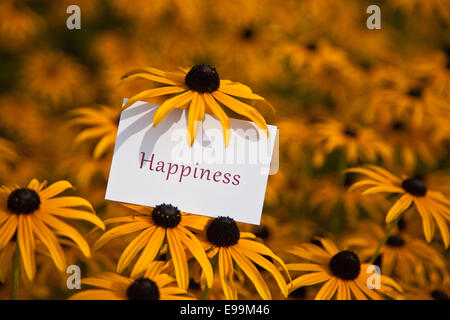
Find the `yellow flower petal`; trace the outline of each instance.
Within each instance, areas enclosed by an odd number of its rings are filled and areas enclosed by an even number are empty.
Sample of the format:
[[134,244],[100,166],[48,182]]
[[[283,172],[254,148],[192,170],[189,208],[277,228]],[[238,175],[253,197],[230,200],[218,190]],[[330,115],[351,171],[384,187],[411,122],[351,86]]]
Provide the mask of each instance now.
[[351,291],[358,301],[359,300],[367,300],[367,298],[364,294],[359,288],[354,281],[349,281],[348,284],[350,288]]
[[403,196],[398,199],[388,212],[386,216],[386,223],[391,223],[403,212],[408,209],[411,204],[413,200],[413,196],[412,198],[409,194],[404,194]]
[[254,108],[238,100],[219,91],[214,91],[213,95],[217,100],[235,112],[246,117],[255,122],[258,127],[266,132],[267,137],[269,134],[266,122],[263,116]]
[[99,159],[108,149],[109,148],[114,146],[116,140],[116,136],[114,135],[106,135],[105,137],[104,135],[96,145],[94,149],[93,155],[94,159]]
[[108,242],[118,237],[138,231],[146,228],[150,225],[142,222],[131,222],[133,223],[129,223],[112,228],[114,229],[109,230],[102,235],[96,242],[93,247],[93,250],[96,251]]
[[199,240],[190,232],[184,228],[180,226],[172,230],[176,235],[191,253],[201,266],[206,277],[208,287],[212,287],[213,281],[213,271],[211,265],[201,244]]
[[57,231],[61,235],[65,236],[71,239],[75,242],[82,252],[86,257],[90,257],[90,248],[88,244],[81,234],[74,228],[69,225],[50,215],[39,213],[37,213],[40,219]]
[[122,80],[120,85],[126,82],[128,82],[137,79],[144,79],[149,80],[160,83],[177,86],[181,84],[180,82],[164,77],[154,75],[147,73],[137,73],[127,76],[122,76]]
[[32,223],[29,216],[23,215],[19,215],[17,231],[19,248],[25,272],[29,280],[33,280],[36,271],[35,258],[35,241],[33,232]]
[[124,104],[122,108],[125,109],[127,108],[137,101],[139,101],[159,96],[167,95],[171,94],[180,93],[187,90],[185,87],[175,86],[168,86],[166,87],[162,87],[145,90],[133,96]]
[[68,189],[73,188],[72,184],[68,181],[62,180],[52,184],[45,189],[40,192],[39,195],[41,199],[42,200],[51,198],[67,190]]
[[271,300],[271,294],[264,279],[263,279],[261,275],[254,265],[234,247],[230,247],[229,249],[232,257],[238,265],[251,281],[254,285],[257,291],[261,297],[265,300]]
[[154,231],[149,239],[147,244],[134,266],[131,273],[131,277],[135,278],[134,277],[145,270],[155,258],[158,253],[160,249],[166,233],[164,228],[156,227]]
[[184,288],[182,289],[187,289],[189,284],[189,273],[185,251],[185,250],[180,241],[180,240],[172,229],[167,229],[166,234],[172,260],[174,266],[176,279],[179,287]]
[[281,291],[285,297],[289,296],[285,281],[279,270],[275,267],[276,266],[267,259],[256,253],[241,246],[238,246],[238,250],[240,250],[244,256],[245,256],[257,264],[261,267],[267,270],[275,279]]
[[198,116],[200,108],[200,96],[198,93],[194,92],[193,94],[191,103],[189,108],[187,129],[188,133],[187,137],[189,146],[190,145],[191,147],[194,141],[197,133],[198,120]]
[[333,296],[337,289],[338,285],[338,279],[335,277],[333,277],[324,284],[316,295],[314,300],[330,300]]
[[10,215],[7,219],[3,224],[0,229],[0,249],[3,249],[11,239],[16,232],[16,231],[18,224],[18,219],[17,215],[12,214],[14,215]]
[[170,112],[176,108],[180,108],[189,103],[192,99],[193,95],[193,91],[188,91],[166,100],[159,106],[154,115],[153,120],[153,127],[156,127]]
[[118,273],[122,273],[125,269],[135,257],[142,248],[147,244],[150,237],[155,228],[156,227],[152,226],[143,231],[131,241],[122,253],[119,259],[116,270]]
[[237,300],[237,291],[236,287],[234,283],[233,274],[234,273],[232,259],[230,254],[227,249],[220,249],[219,252],[218,262],[219,270],[219,276],[221,281],[222,287],[225,297],[225,299],[230,300]]
[[86,211],[69,208],[49,208],[47,213],[64,218],[70,219],[74,219],[87,221],[95,225],[103,230],[105,229],[105,226],[103,222],[99,217],[92,213]]
[[48,250],[57,268],[61,271],[65,271],[66,263],[64,254],[62,249],[56,237],[50,229],[35,215],[30,215],[30,221],[32,221],[34,234],[35,233]]
[[46,202],[42,204],[45,208],[49,207],[53,208],[72,207],[86,207],[92,210],[94,210],[94,209],[90,202],[84,199],[84,198],[72,196],[69,196],[65,197],[61,197],[49,199],[45,201]]
[[426,206],[422,203],[421,199],[415,198],[414,197],[414,202],[421,217],[422,217],[423,227],[424,232],[426,240],[429,242],[433,239],[435,231],[435,225],[430,212]]
[[217,118],[220,122],[222,126],[224,138],[225,146],[228,146],[230,141],[231,135],[231,128],[230,121],[227,115],[213,97],[209,94],[205,94],[204,97],[206,103],[210,110]]
[[321,272],[316,272],[310,273],[300,276],[292,281],[290,285],[290,290],[291,292],[296,289],[300,287],[312,285],[324,282],[332,278],[332,276],[326,272],[320,271]]

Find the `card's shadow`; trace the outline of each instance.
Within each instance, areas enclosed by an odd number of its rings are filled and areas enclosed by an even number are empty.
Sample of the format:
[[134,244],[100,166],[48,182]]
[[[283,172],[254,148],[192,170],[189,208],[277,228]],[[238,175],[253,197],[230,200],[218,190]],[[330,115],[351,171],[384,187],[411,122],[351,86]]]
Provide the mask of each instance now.
[[117,138],[115,152],[117,152],[120,148],[129,138],[143,130],[147,129],[141,146],[141,150],[144,144],[148,151],[152,151],[160,136],[170,129],[173,123],[179,120],[179,118],[172,121],[163,120],[159,125],[153,128],[153,118],[156,111],[159,106],[157,105],[147,103],[142,105],[124,110],[121,115],[121,120],[124,120],[134,116],[141,115],[138,119],[131,124],[122,131],[120,133]]
[[[179,121],[183,113],[183,110],[176,109],[171,111],[170,120],[164,118],[156,127],[150,126],[152,127],[148,126],[141,143],[140,152],[144,152],[148,154],[152,154],[155,147],[160,137],[168,131],[173,125]],[[153,114],[152,117],[153,119]]]

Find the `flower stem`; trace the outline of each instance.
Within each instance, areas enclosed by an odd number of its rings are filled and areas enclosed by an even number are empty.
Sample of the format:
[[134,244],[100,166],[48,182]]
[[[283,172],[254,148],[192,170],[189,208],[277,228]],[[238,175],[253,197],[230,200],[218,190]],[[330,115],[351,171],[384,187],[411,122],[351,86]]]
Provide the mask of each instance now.
[[13,276],[13,281],[11,295],[11,299],[14,300],[18,300],[19,295],[19,291],[20,271],[20,250],[18,244],[17,245],[16,250],[14,255]]
[[374,263],[379,254],[380,250],[385,244],[390,236],[394,228],[397,224],[399,220],[400,220],[402,215],[399,215],[388,227],[384,236],[381,240],[374,254],[370,260],[369,263],[372,264]]

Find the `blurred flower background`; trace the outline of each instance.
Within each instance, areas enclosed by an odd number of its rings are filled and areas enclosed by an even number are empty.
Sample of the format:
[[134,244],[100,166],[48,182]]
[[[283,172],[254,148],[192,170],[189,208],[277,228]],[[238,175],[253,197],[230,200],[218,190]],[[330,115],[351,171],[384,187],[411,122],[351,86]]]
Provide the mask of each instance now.
[[[204,0],[127,1],[123,0],[1,0],[0,8],[0,186],[26,185],[33,178],[55,182],[63,179],[71,182],[77,195],[90,201],[101,220],[129,216],[133,211],[119,204],[105,201],[104,197],[122,100],[154,85],[145,79],[119,85],[121,76],[132,70],[150,66],[169,71],[202,63],[214,66],[222,78],[247,84],[276,108],[274,115],[269,108],[259,108],[268,123],[280,128],[280,171],[269,178],[261,226],[238,224],[240,231],[273,251],[257,251],[273,263],[277,258],[294,265],[309,252],[320,252],[325,237],[344,251],[343,256],[360,257],[354,268],[368,264],[374,254],[383,275],[388,276],[389,294],[373,296],[394,299],[448,299],[450,295],[448,234],[450,182],[450,0],[337,1],[317,0],[236,0],[220,3]],[[332,260],[325,260],[334,276],[328,286],[300,281],[284,288],[274,264],[264,264],[255,274],[253,265],[234,269],[231,256],[224,253],[221,259],[231,264],[216,267],[213,288],[205,290],[206,281],[201,268],[185,247],[191,265],[188,293],[197,298],[205,297],[205,291],[212,298],[236,297],[236,286],[240,299],[258,299],[270,290],[272,298],[281,298],[289,288],[288,299],[305,299],[334,297],[324,289],[331,287],[337,298],[356,299],[365,297],[354,284],[348,288],[352,275],[337,272]],[[37,243],[36,274],[34,279],[21,278],[20,298],[33,299],[53,298],[64,299],[75,293],[66,287],[67,274],[54,266],[48,252]],[[85,257],[72,243],[62,244],[67,263],[81,266],[83,277],[96,277],[102,272],[115,272],[119,258],[133,238],[124,236]],[[367,192],[350,186],[364,177],[345,169],[374,164],[399,178],[397,190],[389,189]],[[6,241],[0,252],[0,298],[10,297],[14,248]],[[384,220],[402,192],[424,200],[411,206],[391,225]],[[381,7],[382,30],[368,30],[366,8],[373,3]],[[69,30],[66,26],[67,6],[77,4],[81,10],[81,30]],[[101,230],[92,230],[92,225],[80,223],[76,225],[91,246],[101,235]],[[164,249],[160,252],[168,262],[164,270],[173,278],[179,280]],[[290,270],[298,273],[316,271],[299,264]],[[391,232],[382,248],[377,248],[387,231]],[[327,257],[338,252],[325,247]],[[426,207],[430,197],[438,203]],[[240,118],[238,114],[228,111],[229,117]],[[434,236],[435,222],[441,230]],[[174,289],[175,294],[186,292]]]

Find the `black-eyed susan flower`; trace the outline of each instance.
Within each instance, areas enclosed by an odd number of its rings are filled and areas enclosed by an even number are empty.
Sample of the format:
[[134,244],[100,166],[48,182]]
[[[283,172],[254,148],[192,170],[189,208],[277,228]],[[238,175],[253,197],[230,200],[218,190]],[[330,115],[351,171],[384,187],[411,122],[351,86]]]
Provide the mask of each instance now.
[[154,115],[153,126],[157,125],[173,110],[177,108],[185,108],[189,103],[188,124],[188,141],[191,146],[196,136],[195,122],[202,121],[206,112],[210,112],[218,118],[222,125],[225,144],[228,145],[230,137],[230,123],[227,115],[221,108],[220,103],[233,111],[252,120],[268,135],[268,129],[264,117],[253,107],[236,98],[265,102],[264,98],[253,93],[249,87],[240,83],[220,79],[217,70],[213,67],[203,64],[194,65],[190,70],[182,68],[174,72],[167,72],[152,67],[130,71],[122,77],[123,81],[128,81],[136,79],[145,79],[165,85],[160,87],[143,91],[131,97],[123,107],[124,109],[137,101],[160,96],[175,95],[162,103]]
[[[345,101],[345,98],[350,98],[359,88],[363,82],[361,81],[362,73],[360,69],[352,63],[347,52],[336,46],[325,41],[311,42],[306,45],[306,49],[313,53],[312,58],[306,60],[306,73],[309,77],[308,80],[314,87],[320,90],[327,90],[336,100]],[[348,90],[350,85],[353,90]]]
[[84,84],[89,82],[87,71],[85,67],[77,62],[74,58],[60,52],[50,51],[39,51],[27,57],[21,67],[21,81],[26,90],[38,98],[57,107],[64,105],[78,103],[85,103],[92,94],[92,87]]
[[210,221],[202,237],[204,247],[210,259],[216,259],[218,267],[223,291],[226,299],[234,300],[238,298],[237,289],[234,282],[235,264],[241,270],[254,285],[259,295],[264,299],[271,299],[271,293],[265,281],[256,267],[255,264],[268,271],[275,279],[284,297],[288,294],[285,280],[277,267],[267,257],[269,257],[280,264],[288,275],[284,262],[267,247],[260,243],[251,239],[256,237],[252,233],[240,231],[236,223],[232,218],[226,217],[219,217]]
[[383,193],[398,194],[400,197],[390,209],[386,216],[386,223],[392,223],[397,219],[413,204],[422,218],[425,239],[429,242],[433,239],[435,232],[435,222],[438,226],[446,249],[450,244],[450,236],[447,224],[450,219],[450,200],[445,197],[441,192],[429,190],[422,179],[415,177],[410,178],[406,177],[400,178],[396,176],[384,169],[376,166],[369,166],[366,169],[361,167],[348,169],[348,172],[353,172],[361,174],[367,177],[351,185],[351,190],[363,189],[363,195]]
[[449,108],[449,104],[446,98],[439,93],[432,87],[431,82],[426,78],[432,78],[432,73],[428,76],[414,69],[415,67],[407,64],[402,68],[382,67],[374,73],[374,89],[370,98],[370,104],[367,111],[368,118],[377,118],[380,123],[388,123],[400,119],[407,122],[413,126],[420,126],[430,121],[430,119],[437,118],[445,115]]
[[344,153],[346,161],[351,164],[361,161],[375,162],[380,157],[386,161],[390,158],[392,152],[390,146],[386,143],[370,128],[363,128],[356,124],[350,124],[342,123],[333,119],[324,122],[317,124],[312,131],[312,140],[314,141],[315,149],[313,157],[313,164],[318,167],[323,166],[326,156],[336,149],[340,150]]
[[[442,142],[444,131],[439,128],[435,121],[431,121],[419,126],[412,126],[409,122],[396,120],[389,123],[381,130],[385,136],[389,137],[389,143],[392,147],[402,166],[408,171],[413,171],[416,167],[418,163],[423,162],[429,167],[434,167],[445,152]],[[441,127],[446,128],[443,124]]]
[[398,295],[398,292],[402,290],[394,280],[380,273],[380,288],[369,288],[368,281],[371,273],[366,273],[370,264],[361,264],[359,257],[354,252],[347,250],[340,251],[336,245],[331,240],[321,238],[320,241],[321,246],[310,243],[306,243],[292,248],[289,252],[303,259],[308,260],[308,262],[296,263],[287,264],[288,269],[293,272],[308,272],[295,278],[289,286],[289,291],[292,292],[300,287],[318,284],[323,284],[315,297],[316,300],[331,300],[335,295],[337,300],[365,300],[370,299],[379,300],[385,297],[392,297]]
[[85,128],[76,137],[74,143],[81,143],[88,140],[98,140],[93,151],[93,156],[96,160],[106,152],[112,150],[116,139],[117,129],[120,114],[120,110],[103,105],[96,108],[80,108],[73,110],[72,114],[75,115],[70,124],[83,126]]
[[154,208],[131,205],[126,205],[138,213],[131,216],[113,218],[105,220],[106,225],[117,223],[122,224],[109,230],[99,238],[95,244],[94,249],[99,248],[114,238],[140,231],[139,235],[132,240],[125,249],[119,259],[116,270],[120,274],[127,268],[139,252],[142,252],[131,270],[131,277],[135,277],[144,271],[151,262],[157,257],[166,242],[168,246],[168,253],[175,269],[175,274],[178,286],[187,290],[189,283],[189,277],[188,260],[186,254],[187,249],[200,264],[205,274],[209,288],[213,280],[213,273],[211,265],[201,244],[192,230],[202,231],[209,218],[180,212],[177,207],[167,204],[161,204]]
[[82,284],[100,288],[98,289],[90,289],[77,293],[70,298],[72,300],[186,300],[193,299],[188,295],[186,290],[170,284],[176,281],[166,273],[164,263],[162,262],[153,262],[147,266],[147,270],[141,277],[135,278],[131,278],[110,272],[103,273],[96,277],[85,278],[81,280]]
[[[444,257],[434,248],[422,240],[412,237],[405,233],[397,232],[390,235],[385,243],[379,251],[379,255],[376,261],[379,265],[383,274],[402,280],[407,283],[416,282],[414,283],[424,284],[432,273],[438,272],[442,275],[448,271]],[[349,248],[357,252],[362,261],[368,261],[376,251],[378,245],[383,238],[385,233],[379,225],[365,221],[358,226],[356,233],[350,235],[344,240],[344,244]]]
[[65,270],[66,263],[65,256],[57,236],[67,237],[77,244],[84,255],[90,256],[90,246],[77,230],[58,218],[85,220],[104,230],[104,223],[94,214],[92,205],[85,199],[78,197],[71,196],[55,197],[73,186],[67,181],[58,181],[46,188],[47,181],[40,182],[34,178],[26,188],[16,187],[10,188],[4,186],[0,188],[0,249],[4,248],[12,241],[17,241],[23,267],[28,278],[33,280],[36,270],[35,258],[36,236],[47,249],[57,268],[61,271]]
[[[279,40],[282,35],[279,28],[267,23],[268,19],[277,19],[274,17],[268,17],[273,11],[256,3],[248,3],[244,1],[235,1],[232,5],[216,10],[209,9],[221,22],[226,29],[222,32],[216,33],[215,36],[217,41],[211,42],[211,50],[220,62],[222,69],[226,69],[231,76],[236,76],[252,83],[261,83],[282,77],[284,71],[283,66],[280,62],[280,55],[279,48],[274,47],[274,43]],[[247,17],[242,17],[242,7],[254,7],[248,10],[255,10]],[[240,49],[239,54],[233,54],[238,46]],[[239,14],[231,13],[235,10],[239,11]],[[235,68],[238,64],[241,68]]]
[[405,291],[403,297],[404,299],[413,300],[450,300],[450,277],[447,275],[443,277],[441,276],[434,276],[423,285],[421,286],[417,286],[405,285],[404,288]]
[[0,43],[3,48],[15,50],[22,48],[41,30],[43,25],[39,16],[24,3],[16,0],[4,0],[0,5]]
[[433,19],[437,16],[442,19],[449,23],[450,19],[450,11],[449,4],[447,0],[431,0],[426,2],[418,0],[393,0],[389,5],[400,9],[411,14],[417,14],[417,12],[421,15]]
[[355,182],[355,174],[351,173],[346,173],[343,179],[342,188],[338,185],[335,176],[324,176],[317,179],[313,179],[310,183],[309,198],[311,209],[316,210],[326,218],[330,217],[341,204],[343,208],[346,221],[349,225],[355,225],[362,213],[367,213],[373,220],[378,221],[382,220],[382,216],[389,208],[390,202],[381,195],[370,197],[366,197],[357,192],[350,192],[349,189],[352,183]]

